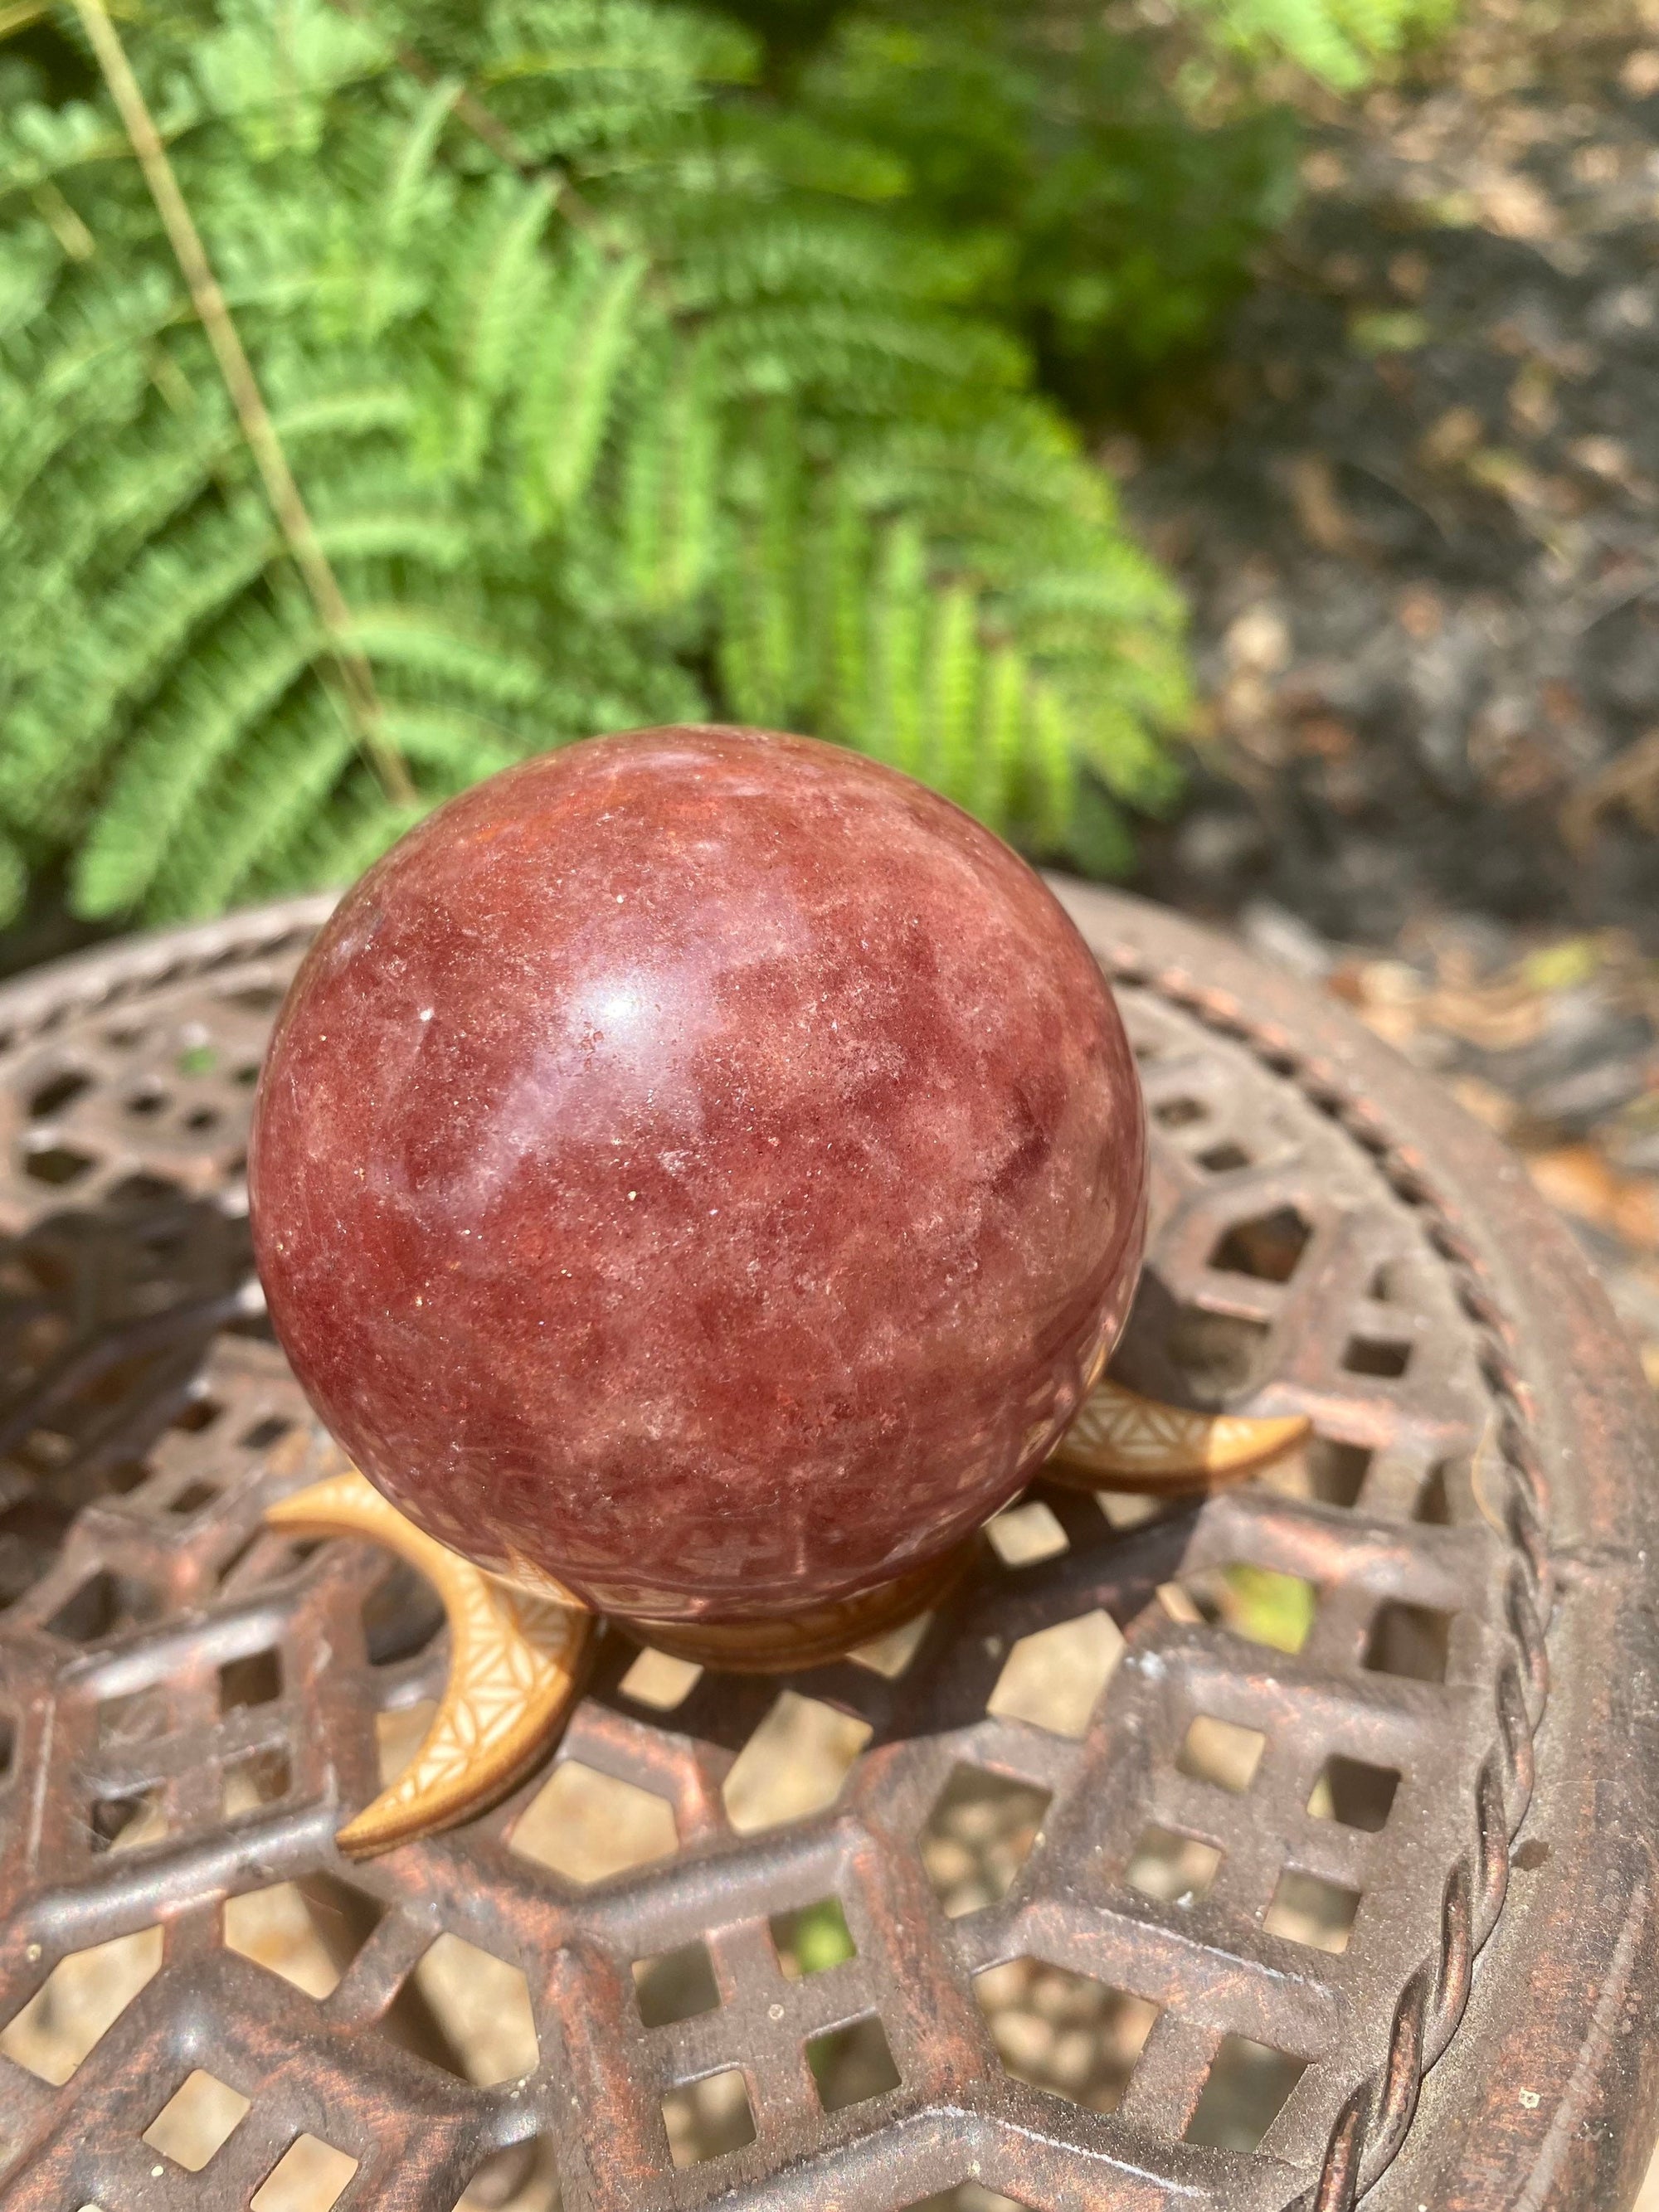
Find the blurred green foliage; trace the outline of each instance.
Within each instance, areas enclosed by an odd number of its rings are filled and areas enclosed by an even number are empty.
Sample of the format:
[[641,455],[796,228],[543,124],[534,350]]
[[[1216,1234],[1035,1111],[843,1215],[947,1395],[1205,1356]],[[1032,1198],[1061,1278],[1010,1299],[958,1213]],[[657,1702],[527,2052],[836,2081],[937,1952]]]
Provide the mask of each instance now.
[[855,1948],[839,1901],[828,1897],[789,1916],[786,1944],[791,1970],[798,1977],[805,1977],[827,1970],[855,1955]]
[[1196,353],[1249,281],[1252,257],[1287,217],[1295,197],[1299,131],[1289,107],[1276,100],[1237,97],[1201,122],[1178,89],[1194,67],[1170,68],[1168,43],[1111,27],[1099,8],[997,5],[997,0],[879,0],[879,4],[806,9],[799,0],[736,0],[737,11],[766,39],[774,99],[842,134],[864,139],[897,164],[896,213],[973,251],[972,302],[1019,330],[1035,349],[1047,385],[1087,419],[1136,401],[1152,372]]
[[[430,805],[525,753],[609,727],[714,715],[815,731],[921,775],[1031,850],[1105,872],[1129,854],[1124,809],[1167,805],[1188,700],[1177,594],[1128,535],[1073,426],[1203,339],[1290,201],[1294,139],[1285,115],[1248,89],[1218,106],[1206,86],[1238,56],[1273,50],[1319,67],[1318,43],[1200,2],[1180,66],[1078,5],[1000,9],[983,0],[737,0],[724,11],[624,0],[174,0],[122,9],[119,32],[222,289],[345,608],[344,632],[320,618],[270,505],[145,181],[70,7],[51,8],[0,52],[0,919],[23,902],[32,873],[64,868],[80,914],[169,916],[350,876]],[[1326,0],[1300,0],[1288,21],[1341,23],[1352,56],[1385,49],[1414,0],[1383,0],[1368,33]]]
[[1224,1624],[1251,1639],[1292,1654],[1301,1650],[1311,1631],[1316,1607],[1316,1592],[1310,1583],[1293,1575],[1237,1563],[1224,1571],[1220,1617]]

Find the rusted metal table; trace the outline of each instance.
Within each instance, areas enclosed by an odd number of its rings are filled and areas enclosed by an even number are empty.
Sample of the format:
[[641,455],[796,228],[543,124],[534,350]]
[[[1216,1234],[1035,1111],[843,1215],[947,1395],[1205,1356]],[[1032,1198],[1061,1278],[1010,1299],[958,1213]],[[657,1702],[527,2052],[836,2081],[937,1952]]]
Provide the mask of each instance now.
[[0,2117],[8,2208],[549,2206],[895,2209],[1012,2201],[1038,2212],[1312,2207],[1625,2208],[1653,2141],[1659,1730],[1651,1401],[1569,1240],[1492,1141],[1335,1010],[1204,933],[1128,900],[1062,887],[1120,991],[1141,1059],[1158,1146],[1152,1261],[1119,1371],[1159,1397],[1313,1416],[1317,1441],[1255,1485],[1159,1512],[1042,1486],[996,1527],[981,1569],[920,1635],[783,1683],[679,1673],[609,1631],[556,1760],[471,1827],[349,1868],[332,1849],[442,1679],[444,1643],[428,1591],[382,1555],[347,1542],[299,1547],[261,1528],[264,1504],[331,1463],[264,1326],[248,1272],[240,1170],[246,1108],[269,1018],[325,903],[297,902],[63,963],[0,993],[0,1326],[3,1330],[0,1686],[9,1764],[0,1808]]

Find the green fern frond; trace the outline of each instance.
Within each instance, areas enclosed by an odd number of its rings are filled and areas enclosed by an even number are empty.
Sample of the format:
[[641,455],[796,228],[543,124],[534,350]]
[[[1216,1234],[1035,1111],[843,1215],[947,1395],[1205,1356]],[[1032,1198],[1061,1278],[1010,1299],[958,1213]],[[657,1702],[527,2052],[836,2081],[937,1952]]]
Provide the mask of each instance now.
[[357,313],[363,335],[371,341],[385,329],[402,305],[406,295],[401,276],[421,220],[438,217],[449,197],[440,182],[434,191],[434,174],[440,143],[464,87],[463,80],[452,76],[441,78],[420,102],[397,147],[384,187],[384,210],[374,249],[361,274]]
[[386,741],[413,769],[421,786],[447,796],[513,764],[534,748],[534,738],[518,739],[500,722],[457,707],[426,707],[392,699],[384,702],[383,719]]
[[297,837],[280,851],[274,848],[263,869],[255,872],[249,889],[267,894],[279,889],[325,889],[351,882],[421,819],[428,810],[421,805],[398,805],[362,783],[331,810],[309,817]]
[[703,357],[693,347],[676,363],[657,357],[655,373],[636,394],[637,403],[623,437],[620,480],[627,589],[635,605],[653,611],[665,611],[684,603],[699,586],[713,562],[715,479],[719,457],[719,428]]
[[[1072,429],[1031,388],[1028,352],[1006,319],[965,307],[1000,279],[1002,250],[986,227],[894,221],[911,186],[907,161],[839,118],[772,102],[756,40],[720,17],[653,0],[375,0],[343,15],[325,0],[182,0],[121,26],[347,610],[344,640],[325,638],[309,609],[148,195],[105,103],[14,102],[0,129],[0,836],[69,870],[78,911],[173,915],[352,872],[436,800],[539,747],[646,721],[725,715],[813,731],[919,774],[1040,851],[1103,850],[1115,832],[1110,799],[1157,804],[1169,787],[1169,737],[1187,712],[1177,599],[1133,543]],[[382,738],[410,770],[419,805],[389,805],[353,750],[341,705],[337,644],[369,672]],[[495,112],[488,143],[469,131],[464,92]],[[424,53],[434,81],[417,83],[393,58],[399,46]]]
[[976,794],[980,697],[983,668],[977,600],[971,591],[960,584],[946,586],[933,610],[927,672],[924,757],[928,781],[962,805],[971,806]]
[[520,453],[520,489],[526,514],[532,527],[556,521],[587,495],[615,406],[619,379],[634,333],[637,305],[650,264],[637,252],[607,258],[580,239],[569,247],[542,326],[532,341],[516,427]]
[[126,422],[149,395],[149,348],[184,314],[182,294],[164,279],[148,272],[87,302],[78,298],[59,310],[54,302],[30,331],[27,348],[14,338],[0,400],[0,512],[15,504],[71,445],[95,425]]
[[915,775],[922,773],[922,676],[927,626],[926,551],[919,529],[908,520],[890,525],[882,541],[870,614],[870,698],[860,722],[848,732],[853,741],[892,765]]
[[1040,842],[1051,850],[1063,847],[1078,803],[1074,728],[1064,702],[1051,685],[1039,681],[1033,686],[1029,702],[1026,736],[1034,786],[1032,811]]
[[221,11],[217,28],[194,42],[190,72],[210,113],[234,123],[252,158],[259,161],[315,152],[323,137],[329,98],[348,86],[381,75],[392,58],[387,42],[368,21],[331,8],[325,0],[284,0],[279,11],[231,2]]
[[458,274],[441,307],[447,373],[434,392],[441,398],[428,431],[438,466],[462,478],[477,476],[490,441],[494,416],[509,378],[532,340],[549,289],[546,269],[537,248],[551,206],[552,190],[545,181],[526,185],[501,177],[459,244]]
[[[395,436],[410,428],[414,398],[406,386],[349,383],[335,389],[325,384],[284,400],[282,378],[273,378],[268,392],[274,426],[284,448],[302,453],[306,441],[368,436],[378,433]],[[307,374],[314,374],[313,364],[308,360],[302,365]]]
[[190,425],[161,424],[143,441],[112,443],[90,469],[76,460],[51,473],[49,500],[20,503],[0,532],[0,562],[12,586],[0,608],[0,665],[11,677],[58,647],[48,625],[75,595],[77,580],[117,575],[134,553],[157,538],[200,498],[215,453]]
[[246,500],[147,551],[126,580],[107,591],[78,635],[66,641],[38,684],[12,707],[0,773],[0,801],[18,820],[46,834],[64,823],[84,775],[109,742],[111,723],[152,695],[186,653],[199,630],[228,607],[279,555],[282,544],[266,508]]
[[76,859],[71,886],[77,910],[93,917],[120,913],[142,901],[171,855],[176,871],[175,842],[218,769],[256,739],[263,724],[312,665],[323,642],[313,621],[297,618],[297,610],[285,619],[274,614],[261,623],[246,613],[216,640],[211,655],[199,655],[185,667],[168,699],[146,716],[139,736],[123,755]]
[[458,620],[448,611],[412,600],[360,603],[352,609],[351,643],[377,667],[398,672],[420,681],[440,682],[471,698],[507,708],[533,706],[544,692],[547,671],[544,660],[479,625]]
[[191,816],[188,832],[177,842],[157,882],[158,895],[168,910],[186,915],[217,913],[240,896],[267,856],[281,850],[292,835],[328,811],[327,803],[357,757],[354,733],[338,698],[315,688],[261,732],[259,740],[224,767]]
[[33,101],[18,106],[7,123],[0,118],[0,195],[32,193],[46,183],[59,183],[94,164],[125,163],[131,150],[124,133],[109,112],[99,105],[73,100],[50,108]]
[[1009,821],[1017,817],[1020,808],[1020,774],[1030,678],[1024,659],[1016,648],[1004,642],[988,655],[981,735],[970,806],[974,811],[987,821]]
[[359,496],[339,497],[337,486],[325,501],[319,501],[314,516],[318,539],[333,562],[394,558],[441,573],[463,568],[476,553],[476,539],[465,519],[418,497],[418,489],[405,483],[381,487],[383,503]]
[[950,392],[974,393],[973,412],[983,411],[983,394],[1018,389],[1029,370],[1022,349],[1006,334],[923,307],[902,314],[884,301],[875,305],[812,300],[727,311],[709,327],[707,343],[718,349],[733,398],[792,394],[822,404],[831,395],[836,412],[884,421],[911,409],[923,412],[949,405]]

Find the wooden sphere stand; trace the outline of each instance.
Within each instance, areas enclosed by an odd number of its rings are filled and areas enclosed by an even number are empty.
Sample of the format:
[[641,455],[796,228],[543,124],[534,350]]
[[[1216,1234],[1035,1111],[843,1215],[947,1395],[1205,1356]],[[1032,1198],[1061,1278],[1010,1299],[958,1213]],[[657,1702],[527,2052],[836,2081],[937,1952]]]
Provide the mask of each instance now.
[[[549,1577],[511,1582],[482,1570],[416,1527],[353,1468],[279,1499],[265,1515],[270,1525],[295,1535],[367,1537],[392,1549],[433,1582],[444,1604],[453,1637],[450,1680],[422,1745],[403,1775],[340,1830],[337,1841],[347,1855],[365,1856],[450,1826],[495,1803],[547,1753],[577,1692],[581,1659],[597,1620]],[[1296,1446],[1310,1427],[1303,1417],[1212,1417],[1149,1401],[1107,1379],[1097,1384],[1043,1470],[1046,1477],[1088,1489],[1187,1496],[1231,1480]],[[966,1573],[981,1540],[976,1535],[875,1589],[789,1615],[744,1621],[622,1622],[630,1633],[664,1653],[726,1672],[782,1673],[827,1663],[898,1628],[940,1603]]]

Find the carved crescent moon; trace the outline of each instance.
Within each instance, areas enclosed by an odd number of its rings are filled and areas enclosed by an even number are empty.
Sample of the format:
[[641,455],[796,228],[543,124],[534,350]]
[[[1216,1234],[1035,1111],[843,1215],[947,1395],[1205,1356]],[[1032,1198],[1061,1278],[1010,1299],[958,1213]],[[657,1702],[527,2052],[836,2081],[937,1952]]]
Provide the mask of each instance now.
[[571,1702],[580,1656],[593,1627],[592,1617],[574,1607],[509,1588],[417,1529],[356,1469],[297,1491],[266,1510],[267,1524],[293,1534],[358,1534],[388,1547],[432,1581],[443,1601],[452,1635],[451,1668],[446,1691],[417,1753],[395,1783],[340,1830],[336,1842],[348,1856],[363,1856],[452,1825],[504,1794],[539,1755]]
[[1311,1423],[1304,1416],[1256,1418],[1206,1415],[1147,1399],[1109,1379],[1097,1383],[1042,1470],[1045,1478],[1084,1489],[1181,1495],[1239,1478],[1292,1448],[1308,1435]]
[[[294,1534],[357,1534],[392,1549],[433,1582],[444,1604],[453,1638],[450,1674],[443,1698],[417,1753],[398,1779],[340,1830],[336,1841],[348,1856],[367,1856],[451,1826],[501,1796],[537,1759],[559,1727],[574,1693],[580,1659],[595,1622],[547,1579],[544,1595],[509,1586],[452,1552],[411,1523],[354,1468],[310,1486],[270,1505],[264,1517],[272,1528]],[[1258,1419],[1203,1415],[1146,1399],[1113,1382],[1097,1384],[1043,1472],[1078,1488],[1182,1494],[1237,1478],[1295,1445],[1310,1429],[1305,1417]]]

